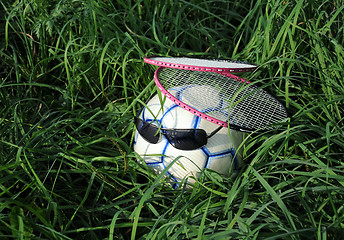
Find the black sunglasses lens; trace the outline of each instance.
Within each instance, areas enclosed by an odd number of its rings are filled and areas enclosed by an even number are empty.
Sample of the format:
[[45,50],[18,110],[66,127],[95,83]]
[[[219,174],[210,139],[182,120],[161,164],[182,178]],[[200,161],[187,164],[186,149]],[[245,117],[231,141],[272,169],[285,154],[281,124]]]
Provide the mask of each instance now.
[[194,150],[199,148],[207,144],[207,136],[206,132],[202,129],[172,129],[170,130],[165,130],[165,135],[171,144],[173,146],[178,149],[183,150]]
[[160,138],[160,132],[158,127],[152,124],[146,122],[139,118],[135,117],[134,120],[134,122],[139,133],[145,140],[149,142],[154,144],[158,142]]

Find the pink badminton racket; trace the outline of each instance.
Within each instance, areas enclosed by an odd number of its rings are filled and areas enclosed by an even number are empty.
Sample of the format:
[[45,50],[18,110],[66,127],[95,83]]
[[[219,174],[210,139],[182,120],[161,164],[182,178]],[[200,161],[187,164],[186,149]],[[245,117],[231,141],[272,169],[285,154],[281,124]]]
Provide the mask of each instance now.
[[250,72],[256,70],[257,66],[246,62],[234,61],[230,60],[212,59],[191,58],[187,57],[164,57],[153,56],[149,57],[145,57],[144,62],[154,65],[164,67],[180,69],[196,71],[209,72],[229,73],[230,72]]
[[156,71],[154,77],[155,83],[162,93],[178,105],[197,116],[224,127],[229,127],[236,130],[249,132],[256,131],[270,130],[275,128],[283,119],[287,118],[287,113],[285,107],[277,100],[267,92],[242,78],[236,76],[225,71],[208,71],[202,72],[199,70],[186,70],[176,68],[159,67]]

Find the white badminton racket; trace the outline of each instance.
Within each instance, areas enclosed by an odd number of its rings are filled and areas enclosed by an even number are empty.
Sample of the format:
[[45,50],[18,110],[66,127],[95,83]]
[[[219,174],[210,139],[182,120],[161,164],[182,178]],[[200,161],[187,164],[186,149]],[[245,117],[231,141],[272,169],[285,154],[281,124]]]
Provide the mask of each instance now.
[[[176,68],[172,68],[163,67],[159,67],[156,71],[154,77],[155,83],[162,93],[174,102],[188,111],[204,119],[224,127],[228,127],[236,130],[249,132],[256,131],[270,130],[275,128],[283,119],[287,118],[287,113],[285,108],[281,103],[268,93],[262,89],[257,87],[248,81],[231,74],[227,71],[208,71],[202,72],[199,70],[186,70]],[[236,63],[229,68],[221,68],[224,69],[232,69],[240,63]],[[243,65],[239,67],[243,70]],[[197,68],[203,68],[203,66]]]
[[164,57],[152,56],[150,57],[145,57],[144,62],[154,65],[159,66],[171,68],[182,69],[187,70],[207,72],[249,72],[254,71],[258,66],[245,62],[235,61],[230,60],[212,59],[207,59],[184,57]]

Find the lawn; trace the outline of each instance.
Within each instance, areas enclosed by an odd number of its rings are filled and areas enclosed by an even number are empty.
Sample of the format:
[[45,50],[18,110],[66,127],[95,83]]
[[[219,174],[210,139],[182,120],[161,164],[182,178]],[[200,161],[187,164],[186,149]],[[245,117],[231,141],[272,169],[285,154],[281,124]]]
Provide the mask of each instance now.
[[[0,0],[0,239],[240,239],[342,239],[344,234],[344,165],[343,161],[344,143],[343,103],[344,99],[344,6],[341,0],[322,1],[292,0],[249,1],[150,0],[14,0]],[[158,91],[152,79],[155,67],[144,63],[143,58],[148,55],[205,57],[246,61],[260,66],[255,72],[239,74],[260,86],[273,95],[286,106],[289,116],[281,131],[246,134],[243,146],[245,166],[236,178],[222,177],[213,172],[205,170],[191,191],[184,188],[173,189],[162,175],[157,175],[138,160],[133,150],[134,132],[133,117],[141,108],[143,103]]]

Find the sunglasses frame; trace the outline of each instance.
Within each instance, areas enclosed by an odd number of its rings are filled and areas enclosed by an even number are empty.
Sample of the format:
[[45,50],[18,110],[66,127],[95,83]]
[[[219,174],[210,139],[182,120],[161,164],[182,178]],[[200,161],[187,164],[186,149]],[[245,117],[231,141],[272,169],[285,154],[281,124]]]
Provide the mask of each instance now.
[[[220,126],[213,131],[208,135],[204,129],[194,129],[190,128],[190,129],[169,128],[163,128],[155,125],[140,118],[135,116],[134,119],[134,123],[137,130],[140,135],[147,141],[152,144],[156,144],[161,139],[161,135],[164,135],[171,145],[177,149],[182,150],[195,150],[201,148],[206,145],[208,141],[207,140],[213,136],[223,128],[223,126]],[[196,147],[197,148],[180,148],[172,138],[171,140],[171,136],[165,132],[163,131],[177,132],[175,131],[185,132],[190,131],[190,132],[195,130],[200,131],[206,138],[206,140],[204,144]],[[138,127],[140,125],[144,126],[142,125],[147,124],[152,128],[156,129],[156,133],[154,134],[159,134],[159,139],[155,142],[148,139],[144,136],[143,135]],[[139,120],[140,124],[137,124]]]

